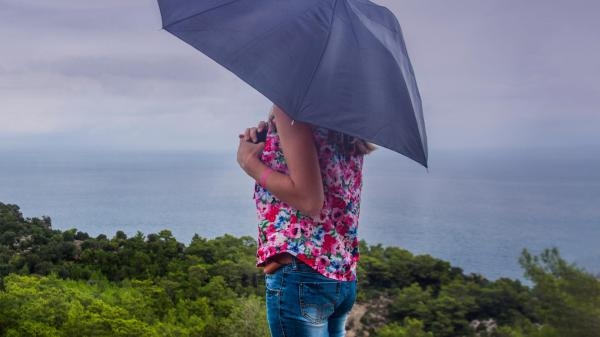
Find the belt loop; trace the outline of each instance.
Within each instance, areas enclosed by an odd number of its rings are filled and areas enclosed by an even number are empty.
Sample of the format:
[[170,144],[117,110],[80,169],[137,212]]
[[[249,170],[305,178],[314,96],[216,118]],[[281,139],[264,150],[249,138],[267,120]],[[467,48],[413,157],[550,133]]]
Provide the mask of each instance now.
[[292,270],[297,271],[298,269],[298,265],[296,256],[293,256],[292,254],[292,260],[291,264],[292,266]]

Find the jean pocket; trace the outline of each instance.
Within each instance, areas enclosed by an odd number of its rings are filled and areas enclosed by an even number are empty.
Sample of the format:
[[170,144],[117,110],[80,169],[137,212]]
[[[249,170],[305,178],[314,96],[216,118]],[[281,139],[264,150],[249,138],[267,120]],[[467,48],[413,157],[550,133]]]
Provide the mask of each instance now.
[[336,282],[303,282],[299,284],[299,292],[301,312],[303,316],[313,324],[321,324],[327,321],[327,320],[334,312],[336,303],[335,303],[339,290],[339,284]]
[[265,274],[265,285],[267,296],[279,295],[281,293],[282,285],[282,276],[280,270],[278,270],[273,273],[269,274]]

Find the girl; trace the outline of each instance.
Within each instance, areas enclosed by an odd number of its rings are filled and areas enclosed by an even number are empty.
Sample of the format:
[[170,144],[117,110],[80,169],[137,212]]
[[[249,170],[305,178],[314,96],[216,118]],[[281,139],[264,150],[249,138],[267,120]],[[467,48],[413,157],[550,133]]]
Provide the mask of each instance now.
[[[309,337],[318,336],[341,337],[345,335],[345,322],[356,298],[356,264],[359,257],[357,232],[359,213],[363,156],[374,149],[370,143],[334,131],[301,122],[294,121],[280,108],[273,106],[268,123],[263,122],[239,135],[240,141],[237,156],[238,163],[245,172],[256,181],[254,197],[256,203],[259,223],[257,266],[264,267],[266,287],[267,316],[272,337]],[[265,129],[268,130],[266,141],[257,144],[257,134]]]

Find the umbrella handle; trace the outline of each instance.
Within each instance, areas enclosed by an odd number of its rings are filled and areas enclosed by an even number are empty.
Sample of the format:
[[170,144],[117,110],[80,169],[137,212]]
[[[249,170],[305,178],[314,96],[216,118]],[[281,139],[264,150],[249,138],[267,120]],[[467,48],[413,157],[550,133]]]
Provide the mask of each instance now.
[[257,141],[254,143],[259,143],[264,142],[266,141],[267,133],[268,132],[267,128],[266,128],[259,132],[257,132]]

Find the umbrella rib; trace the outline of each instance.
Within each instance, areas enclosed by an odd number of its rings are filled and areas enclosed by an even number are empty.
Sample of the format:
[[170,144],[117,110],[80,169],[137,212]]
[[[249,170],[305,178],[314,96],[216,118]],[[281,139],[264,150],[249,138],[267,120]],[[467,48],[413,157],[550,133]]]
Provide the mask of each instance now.
[[[238,48],[235,54],[231,59],[235,59],[244,51],[255,42],[269,35],[284,25],[288,23],[284,21],[282,21],[282,22],[272,27],[268,30],[262,34],[245,43],[244,45]],[[312,9],[311,8],[306,9],[306,10],[299,14],[300,17]]]
[[[270,34],[278,29],[282,26],[286,24],[285,21],[275,26],[270,28],[269,30],[247,42],[242,46],[238,48],[235,53],[229,60],[235,60],[242,53],[248,48],[256,41],[261,39]],[[306,95],[308,88],[313,79],[315,73],[318,66],[317,66],[314,71],[308,86],[303,97],[302,101]],[[326,45],[320,56],[319,60],[317,64],[320,64],[328,42]],[[310,11],[313,8],[308,8],[301,13],[297,16],[301,16]],[[329,40],[329,35],[329,31],[327,40]],[[286,112],[287,113],[293,113],[291,112]],[[334,7],[335,9],[335,4]]]
[[333,25],[333,21],[335,17],[338,0],[336,0],[333,6],[331,19],[330,22],[327,38],[322,51],[319,57],[319,59],[313,71],[306,87],[303,94],[302,99],[299,100],[300,104],[302,105],[308,93],[309,89],[313,82],[317,71],[320,67],[322,62],[323,57],[327,49],[331,35],[331,29]]
[[222,7],[232,4],[232,3],[240,1],[241,0],[232,0],[230,1],[225,3],[208,9],[203,11],[198,12],[186,17],[182,18],[163,26],[163,29],[168,29],[166,28],[177,24],[184,21],[203,14]]
[[[411,62],[410,63],[408,52],[404,42],[400,46],[402,53],[408,59],[406,72],[408,72],[404,78],[402,82],[405,87],[406,91],[410,93],[411,91],[407,82],[411,80],[411,79],[415,81],[415,89],[414,94],[419,104],[418,108],[414,106],[414,102],[411,98],[414,121],[416,123],[421,141],[421,149],[426,162],[428,157],[427,144],[427,137],[424,118],[422,112],[422,104],[420,92],[416,83],[416,77]],[[369,22],[372,24],[390,31],[393,32],[390,28],[376,21],[374,21],[363,15],[357,15],[358,18]],[[369,29],[367,29],[376,39],[381,44],[385,47],[385,43],[379,38]],[[401,28],[398,26],[400,37],[403,41],[404,40]],[[394,54],[392,52],[392,57],[399,61]],[[403,73],[402,66],[399,67]],[[402,64],[402,62],[398,62],[398,64]]]
[[[352,33],[356,42],[356,44],[360,46],[359,39],[356,33],[356,32],[355,28],[353,24],[350,24],[350,27],[352,31]],[[345,6],[345,10],[349,18],[350,18],[351,15],[349,9],[348,11],[348,6]]]
[[[393,33],[401,33],[401,29],[399,26],[395,28],[390,27],[383,23],[384,22],[372,21],[376,24],[392,32]],[[385,11],[389,14],[395,16],[395,14],[390,10],[387,7],[371,3],[370,2],[369,6],[373,6],[379,8],[384,11]],[[351,4],[350,6],[354,8],[356,8],[357,7]]]

